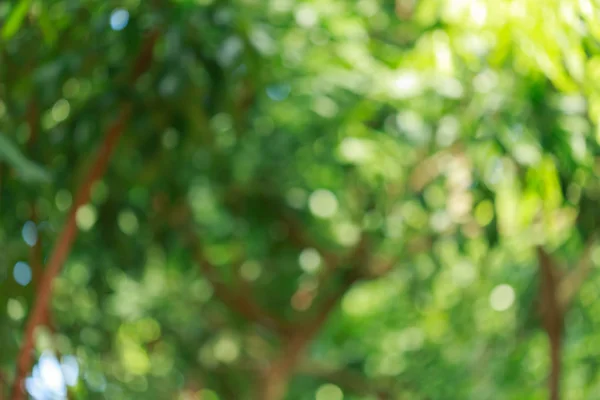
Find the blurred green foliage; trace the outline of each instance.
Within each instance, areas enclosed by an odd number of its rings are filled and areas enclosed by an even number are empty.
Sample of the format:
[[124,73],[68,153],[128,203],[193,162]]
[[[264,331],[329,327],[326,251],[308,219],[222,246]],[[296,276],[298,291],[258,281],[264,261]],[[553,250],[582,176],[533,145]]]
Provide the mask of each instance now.
[[[365,269],[392,262],[390,271],[352,284],[312,342],[305,360],[297,365],[286,400],[397,399],[544,399],[549,363],[547,339],[537,318],[537,244],[553,249],[567,270],[574,267],[599,220],[600,4],[594,0],[399,0],[395,1],[193,0],[121,1],[22,0],[0,3],[0,374],[7,394],[26,322],[42,271],[35,259],[46,260],[105,133],[124,107],[131,105],[133,114],[102,181],[93,186],[92,201],[77,211],[78,240],[54,286],[50,326],[37,329],[36,355],[44,354],[29,388],[41,399],[51,399],[43,371],[62,357],[64,378],[73,399],[255,399],[261,370],[283,346],[273,331],[244,317],[220,297],[215,282],[284,322],[309,319],[355,264]],[[594,272],[584,281],[566,318],[562,387],[565,400],[597,399],[600,388],[598,288],[600,277]],[[147,33],[155,28],[161,31],[149,71],[134,83],[127,77]],[[195,231],[204,257],[218,275],[210,278],[196,263],[185,230]],[[369,255],[362,260],[344,258],[366,239]],[[333,258],[346,260],[328,276],[328,265]]]

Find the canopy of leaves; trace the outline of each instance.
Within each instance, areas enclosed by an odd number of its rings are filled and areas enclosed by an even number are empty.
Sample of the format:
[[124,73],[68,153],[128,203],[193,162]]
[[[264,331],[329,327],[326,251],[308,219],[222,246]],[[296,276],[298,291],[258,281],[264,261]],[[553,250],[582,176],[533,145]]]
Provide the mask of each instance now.
[[[32,398],[336,400],[361,399],[547,399],[551,334],[540,318],[537,245],[554,255],[561,276],[576,272],[600,220],[600,129],[600,4],[595,0],[358,0],[187,0],[125,1],[17,0],[0,4],[0,399],[11,392],[26,334],[25,327],[47,274],[45,266],[73,211],[78,235],[58,276],[51,278],[52,298],[35,333],[34,366],[24,384]],[[564,322],[561,392],[566,400],[596,399],[600,383],[598,290],[600,278],[594,271],[578,282],[560,287],[572,297]],[[93,183],[89,178],[110,133],[119,134],[105,174]],[[90,201],[78,205],[78,192],[92,184]]]

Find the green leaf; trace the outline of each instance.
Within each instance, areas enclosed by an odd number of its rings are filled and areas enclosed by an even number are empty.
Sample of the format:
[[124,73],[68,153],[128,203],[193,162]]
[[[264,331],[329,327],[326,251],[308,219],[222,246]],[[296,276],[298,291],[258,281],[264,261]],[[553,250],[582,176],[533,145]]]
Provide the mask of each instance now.
[[14,168],[22,179],[29,182],[48,182],[50,179],[50,175],[42,168],[25,157],[21,152],[16,145],[14,145],[5,135],[0,135],[0,161],[4,161]]
[[2,38],[6,40],[10,39],[13,35],[17,33],[23,22],[29,10],[30,6],[31,0],[21,0],[13,9],[2,28]]

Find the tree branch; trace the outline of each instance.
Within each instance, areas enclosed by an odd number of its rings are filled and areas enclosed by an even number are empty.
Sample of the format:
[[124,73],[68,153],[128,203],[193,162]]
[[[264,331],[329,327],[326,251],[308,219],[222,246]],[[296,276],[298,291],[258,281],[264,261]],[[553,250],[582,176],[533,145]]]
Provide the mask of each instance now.
[[[69,213],[66,222],[52,251],[44,274],[41,279],[36,298],[26,325],[23,342],[21,346],[17,360],[17,371],[11,398],[13,400],[22,400],[26,396],[23,383],[32,365],[32,351],[34,347],[34,333],[37,327],[42,324],[51,300],[53,281],[59,274],[70,252],[78,232],[76,224],[76,214],[79,208],[87,203],[90,199],[92,185],[103,176],[118,141],[124,130],[131,116],[131,106],[126,104],[122,109],[119,117],[107,131],[94,163],[86,179],[77,192],[74,204]],[[134,66],[131,78],[132,83],[149,68],[154,45],[158,38],[158,31],[153,31],[143,46]]]
[[589,275],[593,267],[592,257],[592,253],[596,243],[596,237],[594,234],[587,242],[583,251],[583,253],[574,269],[561,279],[557,288],[557,295],[559,304],[563,310],[566,310],[584,282]]
[[378,398],[384,399],[391,398],[394,388],[392,382],[388,382],[381,380],[376,381],[367,379],[364,375],[356,371],[349,370],[332,367],[309,361],[306,361],[298,366],[297,370],[299,374],[316,378],[335,384],[354,394],[363,396],[374,395]]
[[584,250],[576,266],[568,275],[561,277],[553,259],[541,246],[537,248],[538,261],[540,270],[540,310],[544,329],[548,337],[550,350],[551,368],[548,385],[551,400],[558,400],[560,396],[561,362],[563,327],[564,329],[564,316],[568,309],[569,305],[590,272],[593,265],[591,258],[593,249],[596,243],[596,238],[594,234],[587,242]]
[[345,294],[352,286],[357,281],[363,276],[361,269],[368,256],[368,249],[366,237],[364,235],[352,253],[354,255],[351,269],[343,271],[341,285],[321,303],[316,315],[309,321],[297,324],[293,334],[287,338],[279,357],[273,361],[264,374],[262,384],[259,389],[258,398],[262,400],[279,400],[284,398],[288,383],[296,367],[301,360],[307,348],[326,322],[331,313]]
[[274,332],[284,335],[289,332],[289,328],[286,323],[271,315],[259,305],[249,292],[239,290],[240,288],[232,291],[228,286],[219,281],[218,273],[216,267],[208,261],[201,248],[201,242],[197,235],[190,229],[186,232],[188,245],[192,252],[193,258],[200,268],[204,276],[210,283],[217,298],[230,309],[243,317],[247,320],[258,324]]
[[544,329],[548,337],[551,363],[551,369],[548,386],[551,400],[558,400],[560,396],[561,362],[563,327],[564,329],[564,316],[568,309],[569,305],[593,267],[591,256],[597,238],[593,236],[588,241],[576,267],[565,277],[561,277],[553,259],[541,246],[537,248],[538,259],[540,271],[540,310]]
[[561,358],[562,346],[562,338],[564,318],[564,311],[558,302],[557,295],[558,280],[557,273],[553,260],[545,251],[542,247],[538,247],[537,251],[540,274],[540,310],[544,329],[548,337],[551,366],[551,371],[549,376],[548,387],[550,400],[559,400],[560,395]]
[[304,327],[298,325],[296,333],[292,335],[287,339],[279,357],[273,361],[267,369],[263,377],[263,383],[260,389],[258,398],[262,400],[279,400],[284,397],[288,383],[296,366],[302,358],[308,346],[314,337],[320,330],[339,301],[356,280],[354,279],[347,279],[340,288],[340,289],[331,295],[323,304],[317,315]]

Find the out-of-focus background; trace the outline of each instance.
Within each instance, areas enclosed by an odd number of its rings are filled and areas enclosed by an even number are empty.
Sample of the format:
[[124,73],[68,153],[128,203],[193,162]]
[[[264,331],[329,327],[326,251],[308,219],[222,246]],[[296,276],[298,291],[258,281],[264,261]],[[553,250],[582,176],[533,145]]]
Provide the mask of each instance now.
[[0,3],[0,398],[8,399],[281,400],[406,400],[600,399],[600,276],[594,266],[600,257],[594,239],[600,217],[600,4],[595,0],[170,0],[13,0]]

